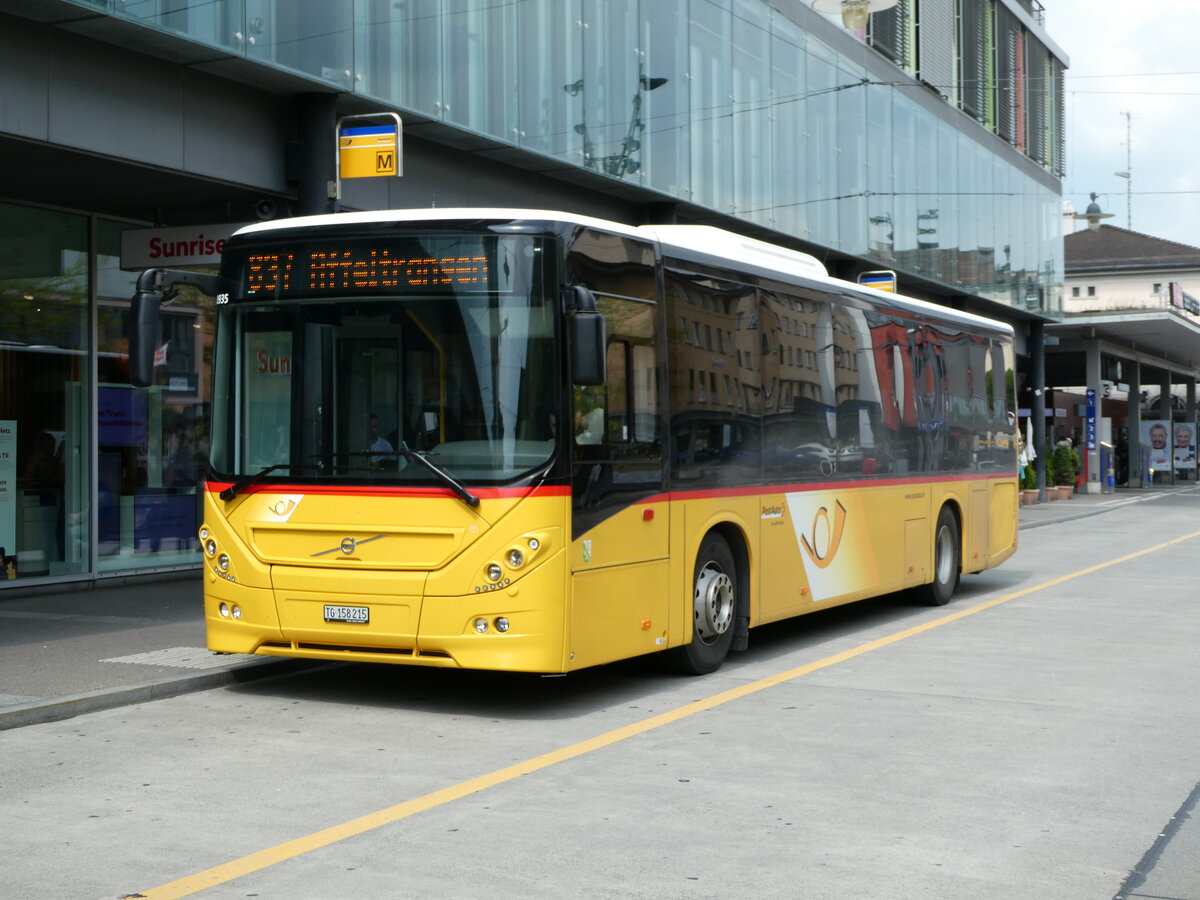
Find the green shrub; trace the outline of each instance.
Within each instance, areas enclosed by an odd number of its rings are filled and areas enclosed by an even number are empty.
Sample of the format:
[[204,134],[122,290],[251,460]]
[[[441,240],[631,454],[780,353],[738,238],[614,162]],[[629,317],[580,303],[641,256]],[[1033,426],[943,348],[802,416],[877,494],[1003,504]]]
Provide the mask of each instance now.
[[1068,445],[1059,443],[1055,448],[1053,452],[1047,460],[1048,468],[1052,465],[1054,474],[1052,483],[1058,485],[1075,485],[1076,477],[1081,468],[1081,460],[1078,453]]
[[1022,470],[1020,478],[1020,487],[1024,490],[1032,490],[1037,488],[1037,478],[1036,471],[1033,465],[1027,464]]

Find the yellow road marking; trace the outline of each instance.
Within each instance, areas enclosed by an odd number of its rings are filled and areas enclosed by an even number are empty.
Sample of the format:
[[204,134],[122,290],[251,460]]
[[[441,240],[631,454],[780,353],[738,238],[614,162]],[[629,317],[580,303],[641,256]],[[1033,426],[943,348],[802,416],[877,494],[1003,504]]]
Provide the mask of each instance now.
[[127,896],[167,900],[189,896],[290,859],[395,822],[514,779],[587,754],[685,718],[868,653],[997,606],[1198,537],[1200,530],[1189,534],[1001,596],[810,663],[753,681],[551,752],[479,776],[369,814],[242,857],[155,888]]

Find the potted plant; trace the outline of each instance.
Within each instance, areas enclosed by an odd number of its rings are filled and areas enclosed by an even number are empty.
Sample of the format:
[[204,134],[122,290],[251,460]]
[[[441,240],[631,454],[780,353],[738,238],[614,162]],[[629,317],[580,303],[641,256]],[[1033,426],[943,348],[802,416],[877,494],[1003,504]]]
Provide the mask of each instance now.
[[1038,496],[1036,471],[1032,465],[1026,464],[1023,468],[1020,477],[1020,482],[1021,496],[1020,500],[1022,505],[1036,504]]
[[1057,444],[1048,461],[1053,466],[1054,474],[1053,482],[1058,488],[1058,499],[1068,499],[1072,496],[1077,475],[1081,467],[1080,455],[1065,441]]
[[1056,481],[1055,462],[1053,453],[1047,453],[1044,460],[1045,472],[1046,500],[1058,500],[1058,495]]

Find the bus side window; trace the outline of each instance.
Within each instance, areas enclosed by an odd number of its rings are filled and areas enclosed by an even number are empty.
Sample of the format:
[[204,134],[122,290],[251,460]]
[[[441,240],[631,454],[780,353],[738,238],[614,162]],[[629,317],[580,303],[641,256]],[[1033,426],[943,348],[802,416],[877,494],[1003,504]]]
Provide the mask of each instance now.
[[596,446],[603,443],[605,435],[605,424],[606,386],[575,386],[574,393],[575,443],[581,446]]
[[609,296],[597,296],[597,306],[607,321],[606,384],[595,386],[576,386],[573,391],[574,449],[573,488],[576,533],[582,533],[608,515],[662,488],[657,350],[657,306],[653,303]]
[[605,317],[608,340],[606,352],[606,382],[603,386],[575,387],[573,412],[575,427],[575,443],[579,446],[606,445],[612,453],[625,458],[636,456],[656,458],[660,455],[658,371],[655,335],[657,330],[656,304],[608,296],[597,296],[597,307]]
[[628,442],[630,438],[630,424],[629,420],[630,408],[628,369],[629,354],[627,342],[620,340],[616,340],[608,343],[606,364],[608,399],[606,436],[610,444],[620,444]]

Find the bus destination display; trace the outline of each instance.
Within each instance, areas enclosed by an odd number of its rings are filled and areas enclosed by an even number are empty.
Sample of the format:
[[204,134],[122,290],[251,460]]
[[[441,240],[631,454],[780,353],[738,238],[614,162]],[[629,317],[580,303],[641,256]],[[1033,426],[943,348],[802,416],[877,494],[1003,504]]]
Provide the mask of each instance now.
[[487,290],[490,283],[489,257],[478,255],[434,256],[428,255],[410,255],[375,246],[350,249],[319,249],[247,254],[244,272],[244,295],[251,296],[296,294],[319,295],[330,293],[379,292],[402,292],[408,289],[444,289]]

